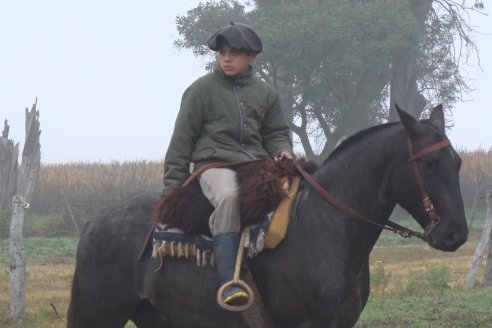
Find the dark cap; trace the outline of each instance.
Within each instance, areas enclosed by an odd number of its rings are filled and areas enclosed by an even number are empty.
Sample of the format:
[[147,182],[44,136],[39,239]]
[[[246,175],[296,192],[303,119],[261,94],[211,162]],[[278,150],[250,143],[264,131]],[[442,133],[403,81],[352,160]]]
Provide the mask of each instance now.
[[226,42],[229,47],[236,50],[243,50],[247,52],[251,52],[258,53],[262,52],[263,48],[262,42],[260,38],[252,28],[245,24],[231,22],[230,24],[221,28],[210,37],[207,42],[210,49],[214,51],[218,51],[222,45],[222,42]]

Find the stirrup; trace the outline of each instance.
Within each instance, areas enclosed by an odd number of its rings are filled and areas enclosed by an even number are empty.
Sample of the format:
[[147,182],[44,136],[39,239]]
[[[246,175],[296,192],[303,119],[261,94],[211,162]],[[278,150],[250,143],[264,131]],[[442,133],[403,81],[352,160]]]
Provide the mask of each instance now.
[[[217,301],[221,307],[227,310],[232,311],[244,311],[251,307],[253,303],[254,299],[254,294],[250,286],[241,280],[234,280],[226,283],[220,287],[217,296]],[[230,295],[226,296],[225,295],[229,289],[238,289]]]
[[223,300],[225,304],[232,306],[240,306],[245,305],[247,304],[249,300],[249,296],[247,292],[243,289],[239,287],[233,286],[232,285],[229,289],[224,292],[224,298]]

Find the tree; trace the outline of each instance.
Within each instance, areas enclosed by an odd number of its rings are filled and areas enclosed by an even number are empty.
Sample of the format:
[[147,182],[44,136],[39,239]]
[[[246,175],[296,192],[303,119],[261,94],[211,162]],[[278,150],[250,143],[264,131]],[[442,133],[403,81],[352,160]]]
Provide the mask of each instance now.
[[[443,102],[448,108],[454,104],[461,93],[469,90],[459,70],[460,53],[452,52],[456,35],[462,41],[466,50],[475,47],[469,36],[471,30],[461,16],[467,10],[480,9],[481,2],[476,2],[473,8],[450,1],[414,0],[345,0],[275,0],[250,2],[233,0],[223,0],[200,5],[177,18],[177,27],[181,37],[174,43],[178,49],[191,49],[196,56],[205,56],[210,53],[204,41],[219,27],[233,21],[245,22],[254,27],[264,40],[265,50],[256,63],[258,74],[280,92],[284,109],[291,122],[291,127],[301,143],[308,158],[323,160],[340,139],[365,127],[392,119],[390,103],[398,102],[418,117],[431,102]],[[208,68],[214,67],[214,60],[212,56]]]
[[[25,308],[26,293],[25,288],[26,276],[23,234],[23,227],[25,215],[25,210],[29,206],[37,179],[40,165],[40,148],[39,137],[40,135],[39,113],[36,109],[36,101],[30,112],[26,107],[26,138],[22,154],[22,160],[16,183],[17,185],[16,192],[12,200],[12,214],[10,224],[10,254],[11,262],[10,266],[11,274],[11,286],[10,290],[11,302],[11,319],[14,324],[18,326],[22,324]],[[17,164],[17,156],[15,159]]]

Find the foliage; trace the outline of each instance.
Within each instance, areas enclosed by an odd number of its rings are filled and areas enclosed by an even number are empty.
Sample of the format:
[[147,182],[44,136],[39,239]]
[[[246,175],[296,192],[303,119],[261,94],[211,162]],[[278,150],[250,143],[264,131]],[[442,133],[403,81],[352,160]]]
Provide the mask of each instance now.
[[[355,4],[342,1],[312,1],[292,2],[282,6],[274,7],[271,11],[272,21],[259,30],[265,37],[265,44],[273,43],[272,51],[266,53],[261,64],[265,78],[271,82],[281,79],[281,83],[274,83],[278,90],[285,90],[287,84],[289,92],[288,97],[284,91],[283,98],[287,99],[287,108],[291,109],[292,129],[301,139],[310,137],[314,144],[314,149],[310,149],[307,142],[302,143],[309,158],[321,149],[326,149],[323,158],[339,139],[363,128],[380,122],[380,118],[385,116],[381,104],[385,102],[386,94],[381,91],[387,80],[382,78],[388,70],[392,59],[398,51],[416,52],[414,45],[418,44],[418,31],[416,23],[405,1],[394,1],[393,6],[387,6],[386,1],[370,1]],[[391,21],[402,22],[398,24],[387,24]],[[309,133],[303,136],[305,128]],[[281,75],[275,71],[280,69]],[[324,141],[328,142],[327,148]]]
[[[408,108],[419,115],[428,101],[441,101],[448,107],[458,100],[460,93],[469,90],[459,70],[460,53],[452,51],[457,36],[465,49],[476,49],[469,36],[472,31],[462,17],[469,10],[482,9],[477,3],[472,8],[450,1],[435,1],[434,7],[411,0],[399,0],[343,1],[337,0],[273,1],[257,1],[221,0],[199,5],[185,14],[177,17],[177,26],[180,37],[174,44],[180,49],[191,49],[196,56],[205,56],[210,53],[204,42],[219,27],[233,21],[245,22],[254,27],[262,37],[265,45],[264,53],[257,59],[258,74],[277,88],[281,94],[284,108],[291,121],[291,128],[300,141],[308,158],[324,158],[341,138],[370,125],[383,121],[388,118],[390,89],[400,88],[399,96],[404,98],[407,93],[420,100],[419,108]],[[405,104],[411,107],[417,106],[416,101]],[[209,68],[213,67],[214,60],[212,56]],[[391,101],[400,101],[398,96]]]
[[391,277],[391,273],[387,274],[384,269],[383,261],[377,260],[371,271],[371,288],[373,292],[379,295],[384,295],[387,288],[389,284],[389,281]]
[[402,290],[397,291],[398,294],[405,297],[412,296],[429,296],[442,293],[445,290],[449,288],[449,280],[450,276],[449,267],[445,266],[429,266],[428,270],[412,272],[411,277],[406,283],[400,285]]

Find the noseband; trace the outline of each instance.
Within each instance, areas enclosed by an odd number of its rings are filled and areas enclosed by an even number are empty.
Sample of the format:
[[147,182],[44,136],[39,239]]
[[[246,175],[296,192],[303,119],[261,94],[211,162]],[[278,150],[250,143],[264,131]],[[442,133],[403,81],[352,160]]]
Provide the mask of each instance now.
[[409,161],[412,165],[425,210],[428,214],[430,221],[426,227],[424,233],[418,232],[401,226],[389,220],[387,225],[380,224],[355,212],[336,199],[333,195],[328,192],[308,173],[297,163],[296,168],[309,184],[326,200],[347,216],[351,218],[360,220],[379,227],[383,229],[391,231],[405,238],[414,236],[423,240],[426,240],[428,236],[440,222],[440,218],[435,209],[425,188],[424,182],[417,161],[424,155],[434,152],[451,145],[449,139],[442,140],[423,149],[416,153],[413,150],[413,144],[408,136],[407,141],[409,157]]

